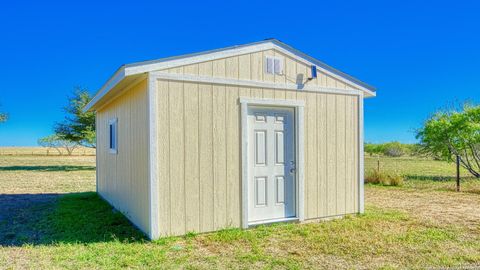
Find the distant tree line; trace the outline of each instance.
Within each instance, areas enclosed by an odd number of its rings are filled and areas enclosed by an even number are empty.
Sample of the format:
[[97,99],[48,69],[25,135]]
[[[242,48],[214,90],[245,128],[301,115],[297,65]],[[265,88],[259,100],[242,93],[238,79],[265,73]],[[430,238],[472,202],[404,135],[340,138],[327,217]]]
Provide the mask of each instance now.
[[378,155],[391,157],[412,156],[417,156],[422,155],[419,144],[408,144],[402,143],[395,141],[391,142],[383,143],[365,143],[364,148],[365,153],[372,156],[378,156]]

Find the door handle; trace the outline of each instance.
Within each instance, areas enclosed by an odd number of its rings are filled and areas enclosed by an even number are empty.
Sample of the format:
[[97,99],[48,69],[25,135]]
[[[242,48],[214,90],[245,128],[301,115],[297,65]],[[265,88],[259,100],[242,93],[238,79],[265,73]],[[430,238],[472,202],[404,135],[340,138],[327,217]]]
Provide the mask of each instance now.
[[290,169],[290,174],[294,174],[296,171],[296,166],[295,161],[290,161],[291,168]]

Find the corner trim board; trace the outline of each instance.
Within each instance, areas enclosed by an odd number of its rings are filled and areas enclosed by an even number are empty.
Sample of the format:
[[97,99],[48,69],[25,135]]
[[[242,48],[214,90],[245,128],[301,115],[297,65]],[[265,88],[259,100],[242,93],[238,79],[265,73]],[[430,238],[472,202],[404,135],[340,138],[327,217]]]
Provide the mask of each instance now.
[[[98,169],[99,171],[99,167],[98,150],[97,152],[98,146],[98,138],[96,135],[95,140],[95,147],[96,145],[95,152],[95,159],[96,167],[95,171],[96,183],[96,193],[99,194],[99,174]],[[98,118],[95,114],[95,130],[97,131],[99,130],[98,123]]]
[[359,213],[365,213],[364,202],[364,106],[363,93],[358,98],[358,102],[359,106],[358,111],[359,139],[358,137],[359,143],[359,198]]
[[149,238],[153,240],[160,237],[159,222],[159,213],[158,168],[158,143],[157,136],[158,128],[157,130],[158,105],[157,100],[158,93],[156,87],[156,79],[149,73],[147,86],[148,94],[148,122],[149,130],[148,143],[149,147],[148,156],[149,187],[150,209],[150,221]]

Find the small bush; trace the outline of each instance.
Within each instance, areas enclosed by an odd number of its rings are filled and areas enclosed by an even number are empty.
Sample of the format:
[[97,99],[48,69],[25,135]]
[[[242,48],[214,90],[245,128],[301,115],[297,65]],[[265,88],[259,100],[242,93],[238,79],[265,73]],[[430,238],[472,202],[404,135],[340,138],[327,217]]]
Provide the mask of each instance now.
[[371,170],[366,173],[365,177],[365,181],[366,183],[377,184],[388,186],[399,186],[403,185],[403,180],[404,182],[403,176],[400,175],[396,173],[388,172],[384,172],[376,170]]
[[399,157],[407,155],[412,156],[422,156],[421,147],[417,144],[407,144],[394,141],[392,142],[382,143],[378,144],[370,143],[365,143],[364,147],[364,151],[371,156],[376,155],[381,155],[391,157]]
[[405,152],[405,147],[401,144],[397,142],[392,142],[385,145],[384,152],[383,154],[390,157],[399,157],[404,155],[406,151]]

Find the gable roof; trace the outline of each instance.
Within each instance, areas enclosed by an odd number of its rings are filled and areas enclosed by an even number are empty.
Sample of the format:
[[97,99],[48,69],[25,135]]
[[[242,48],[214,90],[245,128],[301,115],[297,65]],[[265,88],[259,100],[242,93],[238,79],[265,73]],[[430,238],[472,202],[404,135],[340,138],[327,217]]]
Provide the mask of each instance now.
[[267,39],[262,41],[212,50],[158,59],[154,60],[138,62],[122,65],[100,89],[89,103],[84,107],[84,112],[94,108],[97,103],[109,94],[109,92],[127,78],[131,78],[137,76],[153,71],[170,68],[229,57],[271,49],[276,49],[288,55],[309,65],[315,65],[320,70],[335,78],[357,87],[365,92],[369,96],[375,96],[375,88],[314,58],[276,39]]

